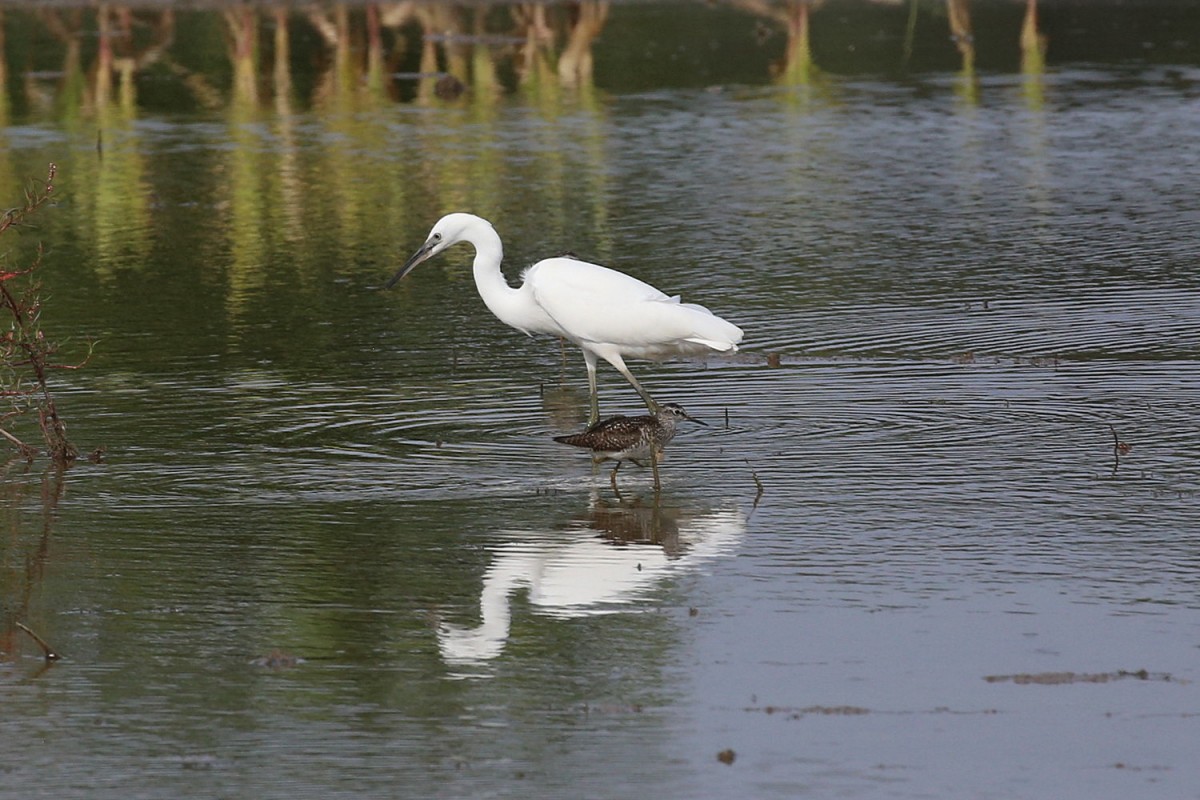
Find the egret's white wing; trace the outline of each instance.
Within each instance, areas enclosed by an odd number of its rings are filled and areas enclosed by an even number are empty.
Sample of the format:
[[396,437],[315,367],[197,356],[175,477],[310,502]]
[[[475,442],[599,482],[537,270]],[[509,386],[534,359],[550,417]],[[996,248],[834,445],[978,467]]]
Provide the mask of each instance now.
[[702,306],[681,303],[679,297],[671,297],[646,283],[623,273],[602,266],[567,258],[555,258],[538,262],[526,272],[525,283],[537,304],[576,342],[613,345],[629,355],[652,358],[716,349],[722,351],[735,349],[742,336],[740,329],[714,315]]

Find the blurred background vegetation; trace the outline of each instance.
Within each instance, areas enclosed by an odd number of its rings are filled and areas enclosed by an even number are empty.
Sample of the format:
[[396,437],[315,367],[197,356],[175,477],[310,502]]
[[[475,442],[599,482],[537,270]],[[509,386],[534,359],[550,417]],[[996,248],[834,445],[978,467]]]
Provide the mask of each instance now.
[[1196,65],[1200,59],[1200,4],[1168,0],[1129,3],[1064,0],[721,0],[699,3],[580,2],[476,3],[422,2],[294,4],[116,3],[19,3],[0,5],[0,125],[31,115],[67,116],[111,106],[162,113],[272,104],[277,111],[316,109],[361,101],[403,103],[492,98],[519,91],[542,92],[577,87],[623,92],[717,84],[815,81],[823,74],[901,76],[928,71],[1039,71],[1048,63]]

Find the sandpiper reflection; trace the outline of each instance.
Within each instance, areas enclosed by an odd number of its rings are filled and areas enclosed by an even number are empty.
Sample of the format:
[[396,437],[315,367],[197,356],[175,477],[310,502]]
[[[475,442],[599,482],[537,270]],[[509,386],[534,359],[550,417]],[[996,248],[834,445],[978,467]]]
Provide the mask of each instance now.
[[744,532],[747,520],[739,507],[732,506],[699,512],[636,502],[617,504],[593,496],[586,517],[562,530],[542,532],[513,531],[510,539],[491,546],[492,562],[485,573],[480,598],[480,623],[469,627],[440,621],[436,630],[443,661],[455,665],[481,664],[502,654],[508,640],[512,614],[511,599],[518,591],[528,591],[528,604],[536,614],[565,619],[632,610],[666,579],[677,576],[715,558],[733,553]]

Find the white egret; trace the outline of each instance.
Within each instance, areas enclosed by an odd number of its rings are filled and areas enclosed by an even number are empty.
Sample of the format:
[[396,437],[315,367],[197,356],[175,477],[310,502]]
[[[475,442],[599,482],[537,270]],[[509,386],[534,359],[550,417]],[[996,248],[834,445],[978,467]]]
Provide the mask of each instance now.
[[390,289],[418,265],[461,241],[475,246],[473,273],[479,294],[491,312],[502,322],[527,334],[543,333],[564,337],[581,348],[587,367],[591,407],[590,423],[599,421],[596,369],[600,357],[617,369],[639,394],[653,414],[660,407],[627,368],[624,358],[660,360],[676,356],[694,356],[712,352],[733,353],[742,339],[744,331],[699,305],[684,303],[627,274],[570,257],[554,257],[537,262],[525,270],[520,287],[510,287],[500,269],[503,253],[501,239],[488,221],[467,213],[450,213],[435,223],[426,241],[384,286]]

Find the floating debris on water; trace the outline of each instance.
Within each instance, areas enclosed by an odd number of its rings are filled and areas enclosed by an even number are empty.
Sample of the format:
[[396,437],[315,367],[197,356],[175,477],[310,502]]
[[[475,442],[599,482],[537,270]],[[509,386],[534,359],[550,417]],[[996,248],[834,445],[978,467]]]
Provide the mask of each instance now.
[[1133,671],[1119,670],[1115,672],[1097,673],[1079,673],[1067,671],[1061,672],[1023,673],[1008,675],[996,675],[984,676],[984,680],[990,683],[1009,682],[1021,685],[1057,685],[1081,683],[1106,683],[1118,680],[1133,679],[1148,681],[1179,682],[1168,673],[1152,673],[1144,669]]
[[250,662],[252,666],[273,669],[284,669],[293,667],[299,664],[304,663],[304,659],[298,657],[288,652],[276,649],[265,655],[254,659]]

